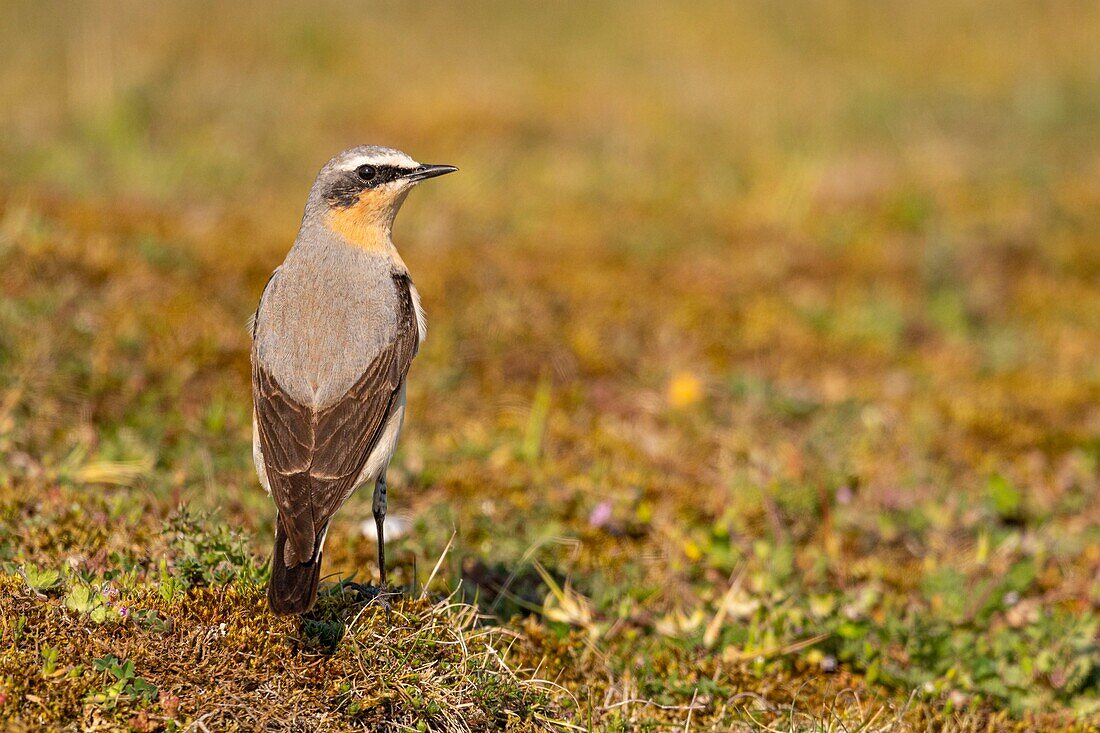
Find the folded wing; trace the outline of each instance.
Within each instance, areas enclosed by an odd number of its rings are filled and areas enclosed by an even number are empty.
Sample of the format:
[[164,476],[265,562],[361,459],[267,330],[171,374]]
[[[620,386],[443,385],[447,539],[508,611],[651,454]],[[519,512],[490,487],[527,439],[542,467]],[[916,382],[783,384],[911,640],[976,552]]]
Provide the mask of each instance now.
[[367,460],[376,447],[418,345],[417,323],[407,275],[394,275],[399,304],[398,325],[393,339],[381,350],[363,374],[339,400],[319,411],[301,404],[287,394],[255,355],[253,359],[253,392],[259,438],[273,498],[279,511],[279,522],[287,537],[283,556],[287,566],[312,561],[319,540],[333,514],[351,494]]

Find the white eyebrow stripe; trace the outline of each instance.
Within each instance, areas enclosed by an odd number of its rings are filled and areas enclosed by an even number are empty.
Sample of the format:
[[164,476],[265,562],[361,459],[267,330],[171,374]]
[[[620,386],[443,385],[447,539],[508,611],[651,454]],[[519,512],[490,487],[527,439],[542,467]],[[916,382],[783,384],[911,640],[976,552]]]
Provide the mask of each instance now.
[[419,163],[407,156],[392,154],[383,154],[379,155],[363,155],[352,159],[340,167],[345,170],[352,170],[364,164],[369,164],[379,166],[393,166],[401,168],[414,168],[420,165]]

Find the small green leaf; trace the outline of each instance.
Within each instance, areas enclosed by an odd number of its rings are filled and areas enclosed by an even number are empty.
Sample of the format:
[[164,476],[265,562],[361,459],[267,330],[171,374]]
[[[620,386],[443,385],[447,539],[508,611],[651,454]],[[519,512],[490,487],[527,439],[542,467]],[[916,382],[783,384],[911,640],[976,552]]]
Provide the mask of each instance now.
[[57,667],[57,661],[59,654],[58,648],[54,647],[43,647],[41,653],[43,660],[42,673],[46,676],[53,674]]
[[995,473],[989,480],[986,488],[991,506],[1000,518],[1007,520],[1020,519],[1022,506],[1022,496],[1019,490],[1003,476]]
[[132,682],[131,686],[132,694],[150,701],[156,698],[158,694],[158,688],[154,685],[146,681],[142,678],[138,677]]
[[74,585],[66,597],[64,603],[66,608],[81,613],[89,613],[94,609],[97,604],[94,599],[92,590],[88,586],[80,585]]
[[23,574],[27,584],[34,591],[41,593],[57,585],[60,580],[61,576],[59,571],[51,569],[40,569],[33,565],[26,565],[23,569]]
[[93,666],[96,671],[105,671],[118,665],[118,659],[113,655],[108,655],[104,657],[93,660]]

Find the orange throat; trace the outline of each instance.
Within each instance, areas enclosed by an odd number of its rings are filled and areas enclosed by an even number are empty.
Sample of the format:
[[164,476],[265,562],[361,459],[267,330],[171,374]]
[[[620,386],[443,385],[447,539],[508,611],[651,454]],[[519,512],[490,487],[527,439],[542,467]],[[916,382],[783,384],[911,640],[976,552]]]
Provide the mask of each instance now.
[[331,209],[327,215],[327,223],[332,230],[340,235],[351,245],[372,252],[386,252],[390,246],[390,234],[395,208],[400,203],[391,196],[383,196],[378,192],[364,191],[355,204],[345,208]]

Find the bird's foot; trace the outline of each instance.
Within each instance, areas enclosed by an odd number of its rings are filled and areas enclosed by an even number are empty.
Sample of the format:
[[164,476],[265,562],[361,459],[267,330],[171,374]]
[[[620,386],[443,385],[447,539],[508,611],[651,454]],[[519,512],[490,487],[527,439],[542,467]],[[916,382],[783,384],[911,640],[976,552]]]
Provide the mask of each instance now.
[[365,584],[353,583],[346,583],[345,587],[355,592],[357,599],[369,604],[377,604],[384,608],[388,614],[391,610],[391,599],[399,598],[402,593],[398,590],[393,590],[385,586],[378,586],[371,583]]

